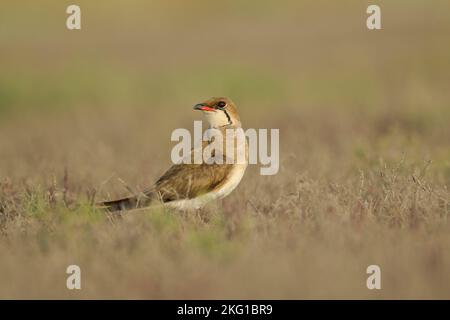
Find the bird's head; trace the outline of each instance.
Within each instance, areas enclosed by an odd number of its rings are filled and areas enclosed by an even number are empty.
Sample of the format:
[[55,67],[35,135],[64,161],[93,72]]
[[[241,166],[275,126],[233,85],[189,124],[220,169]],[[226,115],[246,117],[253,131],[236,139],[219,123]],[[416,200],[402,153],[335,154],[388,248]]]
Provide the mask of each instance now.
[[194,106],[194,110],[201,110],[207,119],[209,123],[212,128],[218,128],[229,125],[236,127],[241,127],[240,119],[235,105],[229,98],[223,97],[214,97]]

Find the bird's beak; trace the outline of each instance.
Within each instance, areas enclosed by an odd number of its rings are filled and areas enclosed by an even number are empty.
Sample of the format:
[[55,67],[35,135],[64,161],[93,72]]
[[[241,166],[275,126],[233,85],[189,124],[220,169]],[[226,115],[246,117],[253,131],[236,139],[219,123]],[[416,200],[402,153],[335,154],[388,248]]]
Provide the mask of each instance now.
[[213,112],[217,111],[213,108],[210,108],[209,106],[204,103],[198,103],[200,104],[196,104],[193,108],[195,110],[208,111]]

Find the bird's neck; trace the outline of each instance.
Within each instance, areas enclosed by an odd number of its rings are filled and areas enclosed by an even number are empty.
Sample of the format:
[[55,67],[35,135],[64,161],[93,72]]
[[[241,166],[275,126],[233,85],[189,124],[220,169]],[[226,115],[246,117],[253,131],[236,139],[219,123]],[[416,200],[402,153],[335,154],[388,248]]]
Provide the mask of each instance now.
[[209,128],[212,129],[224,130],[229,129],[236,129],[241,127],[241,125],[230,124],[214,125],[210,123],[210,124]]
[[207,113],[205,115],[207,120],[210,126],[210,128],[215,128],[217,129],[225,127],[232,128],[237,128],[241,126],[240,121],[235,117],[233,117],[231,113],[224,111],[225,112],[221,112]]

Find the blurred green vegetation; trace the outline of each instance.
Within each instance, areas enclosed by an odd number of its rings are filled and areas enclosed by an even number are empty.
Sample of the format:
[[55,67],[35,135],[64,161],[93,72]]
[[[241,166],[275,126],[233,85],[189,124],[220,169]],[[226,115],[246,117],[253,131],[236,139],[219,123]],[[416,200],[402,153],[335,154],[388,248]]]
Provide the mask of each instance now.
[[0,17],[0,116],[32,111],[37,113],[72,110],[76,108],[144,107],[154,108],[162,103],[166,105],[185,103],[213,95],[227,95],[246,104],[246,108],[270,108],[289,107],[300,111],[305,108],[323,108],[378,113],[387,109],[413,110],[423,122],[434,115],[440,120],[442,112],[449,116],[449,71],[448,56],[450,52],[448,37],[450,8],[447,1],[436,1],[427,6],[421,1],[380,1],[383,13],[383,31],[368,31],[365,27],[365,1],[344,1],[338,4],[327,1],[284,1],[280,3],[265,1],[214,3],[199,0],[188,4],[178,0],[171,3],[138,1],[78,2],[82,9],[82,31],[70,31],[65,28],[65,3],[45,2],[46,6],[29,1],[26,8],[11,1],[2,6]]

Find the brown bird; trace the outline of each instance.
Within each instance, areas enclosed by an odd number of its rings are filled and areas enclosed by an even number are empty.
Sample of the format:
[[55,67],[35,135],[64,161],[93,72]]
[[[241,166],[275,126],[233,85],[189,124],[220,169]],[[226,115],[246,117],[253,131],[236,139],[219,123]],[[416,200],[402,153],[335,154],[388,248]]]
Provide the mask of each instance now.
[[[146,207],[162,202],[164,206],[183,210],[190,209],[198,209],[204,206],[208,202],[226,197],[235,189],[242,179],[248,164],[248,147],[246,138],[240,139],[237,132],[241,129],[241,123],[235,104],[229,99],[225,97],[214,97],[206,101],[195,105],[193,109],[202,111],[209,123],[210,128],[217,129],[223,135],[223,146],[221,154],[212,153],[213,159],[222,158],[222,164],[203,160],[201,164],[195,164],[193,160],[196,153],[199,152],[212,143],[213,139],[203,142],[202,148],[192,149],[189,155],[192,164],[179,163],[172,166],[160,177],[152,187],[135,196],[112,201],[101,202],[101,206],[111,212]],[[233,139],[233,154],[227,154],[227,139]],[[237,161],[236,155],[243,150],[244,161]],[[233,134],[226,134],[232,129]],[[227,162],[231,158],[235,161]]]

